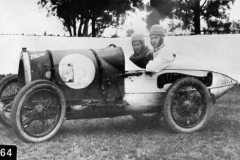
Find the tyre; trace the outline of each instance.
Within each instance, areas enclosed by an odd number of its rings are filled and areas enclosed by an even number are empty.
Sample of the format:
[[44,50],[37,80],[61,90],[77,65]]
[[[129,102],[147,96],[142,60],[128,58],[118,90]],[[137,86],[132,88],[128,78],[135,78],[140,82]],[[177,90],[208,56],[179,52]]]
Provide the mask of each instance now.
[[132,114],[132,116],[135,120],[140,121],[156,121],[160,120],[163,116],[162,112],[158,112],[160,113],[140,113]]
[[164,116],[166,122],[173,131],[178,132],[185,133],[192,132],[200,130],[205,127],[209,119],[211,112],[212,103],[210,94],[205,85],[200,81],[196,79],[191,77],[187,77],[179,80],[172,85],[168,91],[165,101],[164,106]]
[[15,98],[12,106],[11,115],[11,120],[12,126],[17,136],[25,142],[40,142],[48,140],[54,136],[61,126],[65,118],[66,108],[66,103],[65,98],[60,88],[53,83],[49,81],[45,80],[37,80],[30,83],[25,86],[20,90]]
[[11,109],[14,98],[18,91],[18,79],[17,75],[11,75],[3,78],[0,82],[0,118],[0,123],[3,125],[7,127],[11,127],[11,122],[10,117]]

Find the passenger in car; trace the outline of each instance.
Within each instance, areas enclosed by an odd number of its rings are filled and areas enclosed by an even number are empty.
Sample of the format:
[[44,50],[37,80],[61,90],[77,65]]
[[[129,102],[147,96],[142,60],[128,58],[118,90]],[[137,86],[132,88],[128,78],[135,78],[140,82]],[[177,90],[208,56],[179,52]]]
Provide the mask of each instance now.
[[145,42],[144,35],[140,33],[134,33],[132,36],[132,44],[134,52],[134,53],[129,59],[136,65],[141,68],[146,68],[146,66],[150,60],[153,60],[153,51],[146,46],[145,47]]
[[150,37],[150,41],[152,46],[153,46],[154,50],[153,56],[153,60],[149,61],[146,67],[146,71],[153,72],[159,72],[168,66],[174,60],[175,56],[175,55],[168,51],[166,49],[164,42],[164,38],[166,34],[166,32],[162,26],[158,25],[153,25],[150,30],[150,34],[149,32]]

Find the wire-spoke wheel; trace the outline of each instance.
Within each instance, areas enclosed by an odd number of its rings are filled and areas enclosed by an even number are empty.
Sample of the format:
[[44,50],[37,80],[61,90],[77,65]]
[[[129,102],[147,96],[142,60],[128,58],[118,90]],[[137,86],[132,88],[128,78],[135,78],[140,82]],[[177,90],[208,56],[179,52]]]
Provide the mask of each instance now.
[[166,97],[164,107],[164,113],[165,119],[170,128],[174,131],[179,132],[193,132],[202,129],[207,123],[210,116],[211,108],[212,104],[211,101],[210,94],[205,85],[200,81],[194,78],[188,77],[180,80],[173,84],[169,90]]
[[18,91],[18,79],[17,75],[11,75],[4,77],[0,82],[0,123],[5,126],[7,127],[11,127],[11,123],[10,118],[11,109],[14,98]]
[[59,129],[64,121],[66,109],[66,104],[65,99],[62,92],[58,86],[53,83],[49,81],[43,80],[38,80],[30,83],[21,89],[17,95],[13,103],[11,115],[11,119],[13,128],[15,132],[19,138],[26,142],[41,142],[50,139]]

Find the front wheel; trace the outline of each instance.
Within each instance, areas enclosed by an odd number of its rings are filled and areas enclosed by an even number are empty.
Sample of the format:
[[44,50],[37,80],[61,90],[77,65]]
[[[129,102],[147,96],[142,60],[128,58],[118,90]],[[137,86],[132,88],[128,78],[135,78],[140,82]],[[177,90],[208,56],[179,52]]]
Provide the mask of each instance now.
[[45,80],[38,80],[30,83],[23,87],[19,92],[15,98],[12,107],[11,116],[11,120],[12,126],[17,136],[21,139],[26,142],[40,142],[45,141],[49,139],[58,131],[62,124],[64,120],[66,111],[66,102],[63,94],[59,87],[53,83],[49,81]]
[[169,90],[166,97],[164,107],[164,113],[165,119],[170,128],[174,131],[183,133],[192,132],[199,130],[206,126],[209,119],[212,105],[211,101],[210,94],[205,85],[200,81],[196,79],[191,77],[187,77],[179,80],[180,81],[175,82]]

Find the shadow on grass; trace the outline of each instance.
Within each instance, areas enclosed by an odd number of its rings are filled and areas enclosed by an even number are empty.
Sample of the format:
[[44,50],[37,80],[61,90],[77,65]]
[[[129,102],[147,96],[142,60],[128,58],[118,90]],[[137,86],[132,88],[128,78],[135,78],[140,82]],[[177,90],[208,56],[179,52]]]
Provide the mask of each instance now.
[[60,132],[60,134],[74,134],[72,135],[79,134],[85,135],[88,134],[117,134],[122,133],[137,134],[145,132],[158,132],[160,133],[169,132],[169,129],[164,120],[162,119],[158,121],[137,121],[131,118],[126,116],[127,117],[106,118],[100,119],[80,120],[76,120],[66,121]]
[[[156,134],[173,135],[179,134],[173,132],[167,125],[163,118],[160,120],[155,122],[151,121],[137,121],[128,116],[123,117],[109,118],[96,119],[80,120],[74,120],[66,121],[59,132],[59,134],[68,135],[83,135],[81,136],[90,135],[96,135],[107,134],[111,135],[126,134],[147,134],[152,135]],[[240,116],[238,119],[238,112],[240,115],[240,108],[232,106],[230,107],[224,107],[214,106],[211,117],[206,127],[202,130],[197,132],[198,134],[203,135],[208,135],[231,132],[237,135],[240,134],[239,127],[240,129]]]

